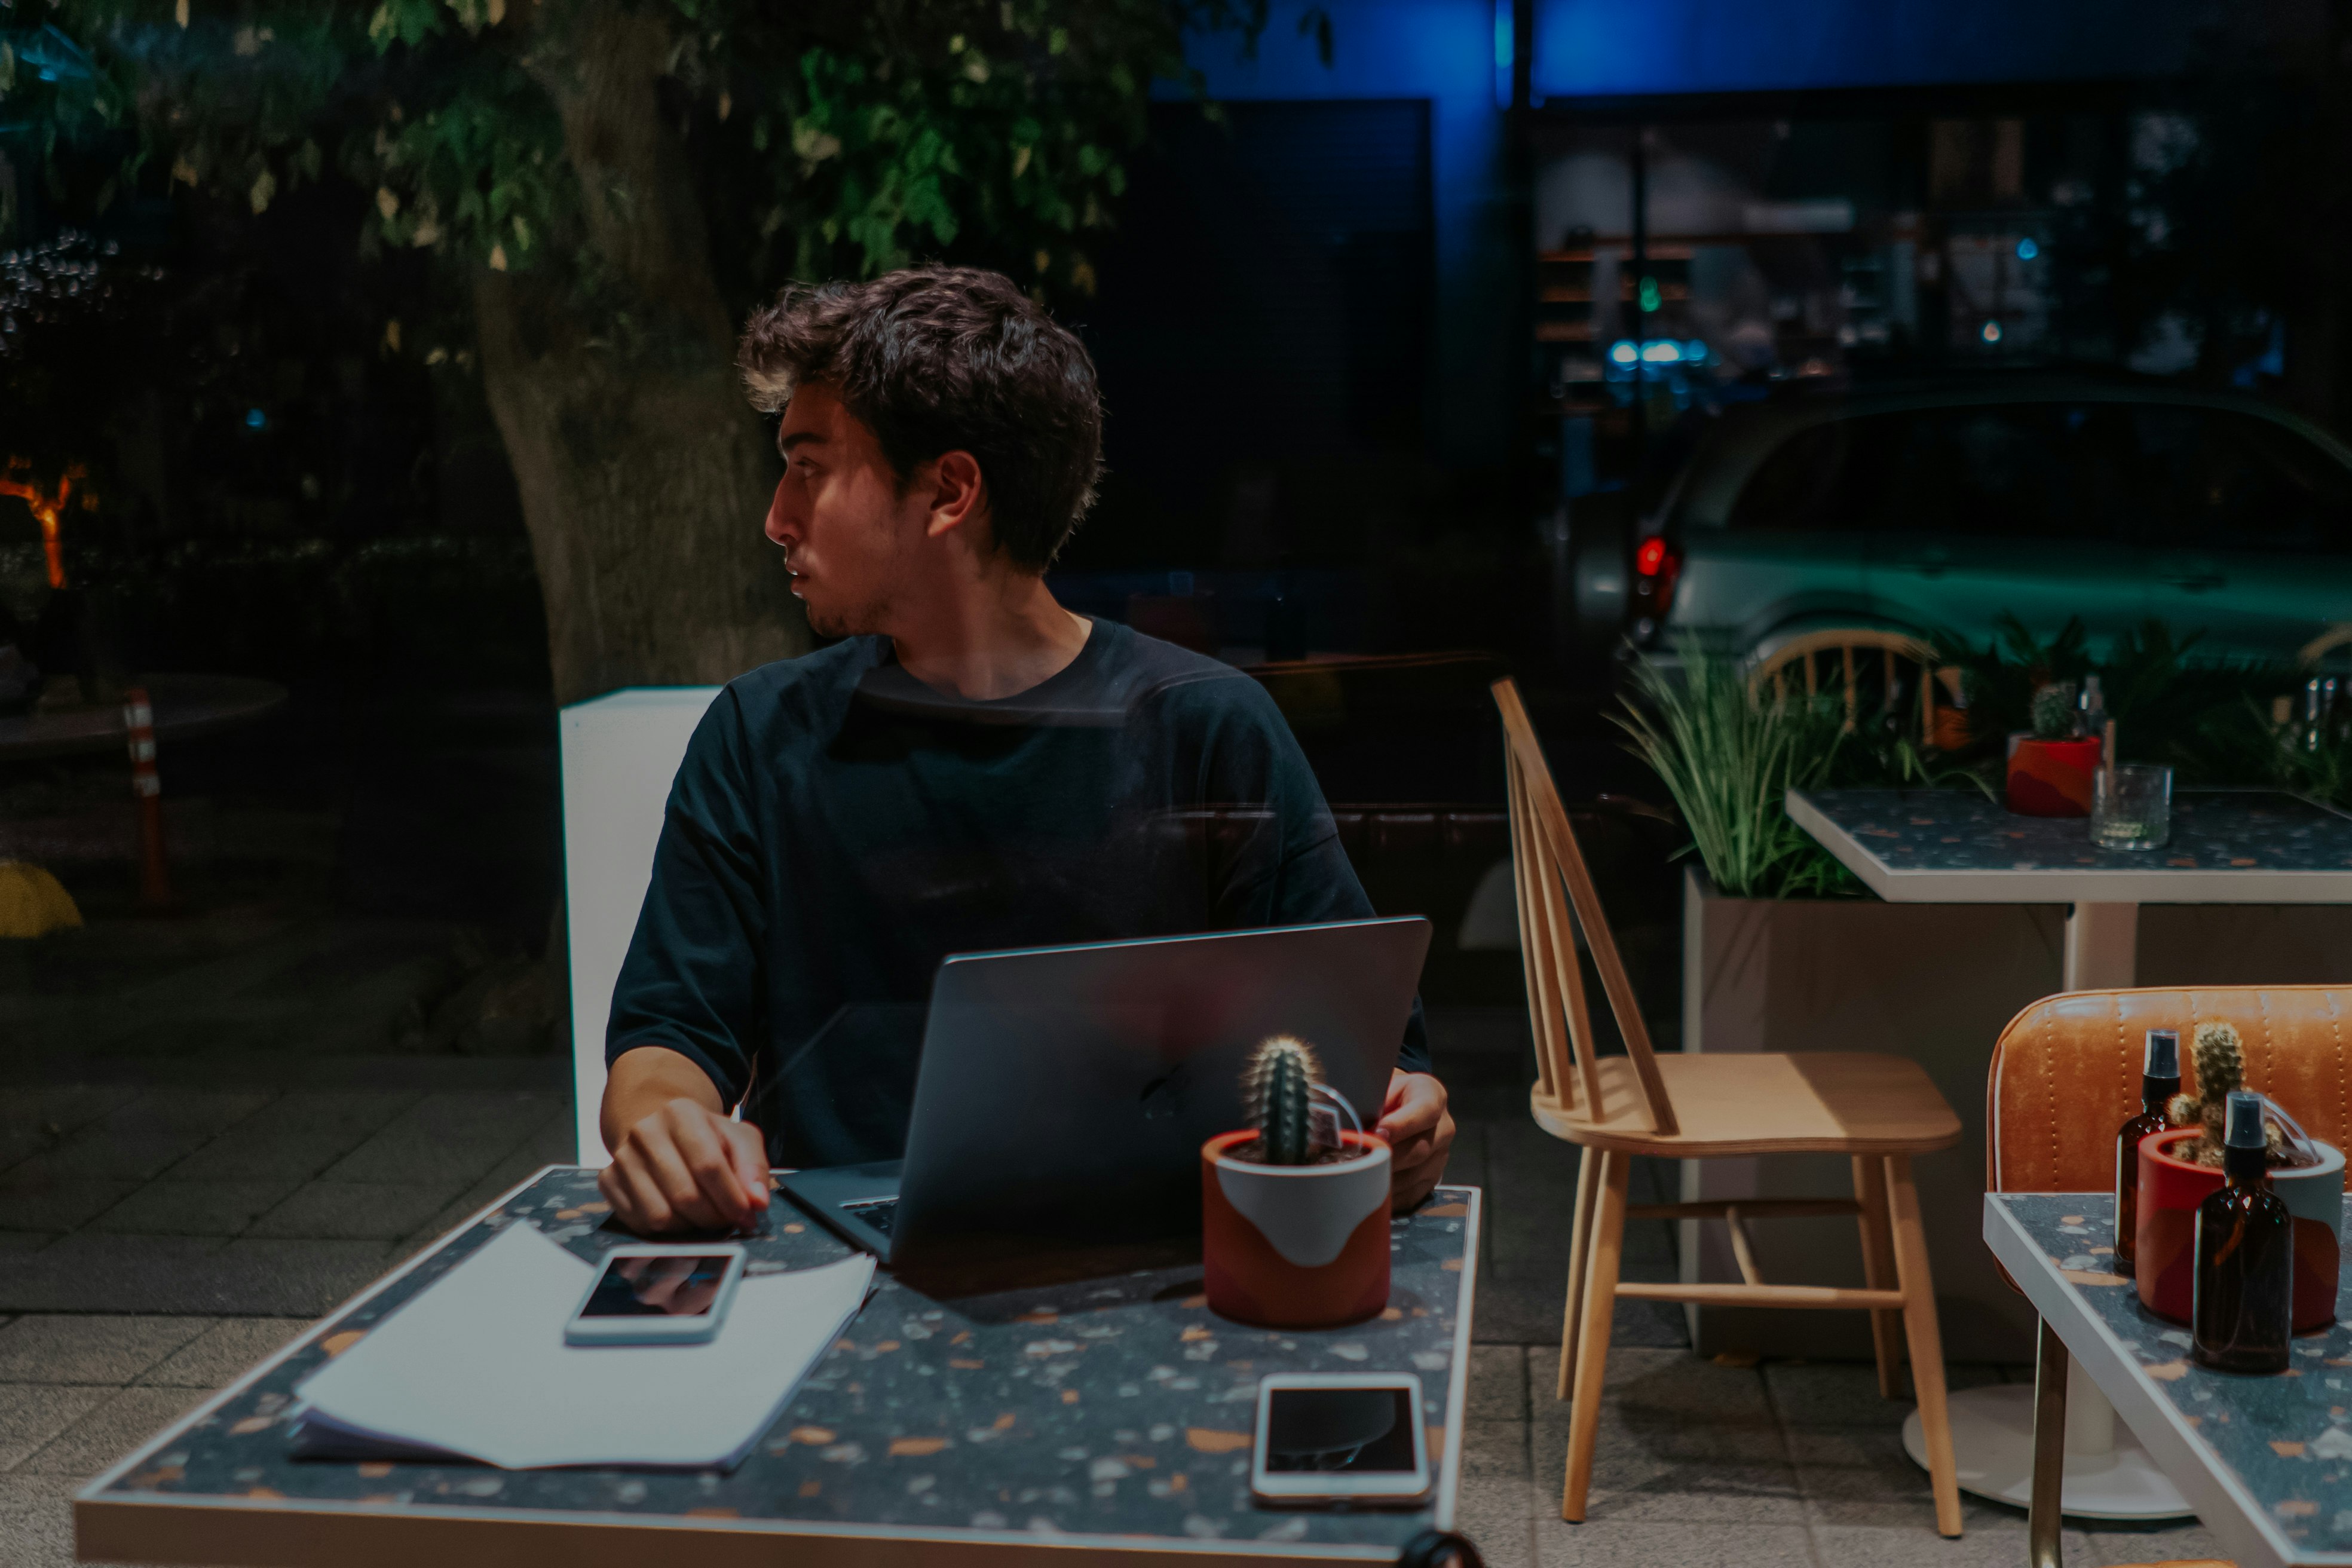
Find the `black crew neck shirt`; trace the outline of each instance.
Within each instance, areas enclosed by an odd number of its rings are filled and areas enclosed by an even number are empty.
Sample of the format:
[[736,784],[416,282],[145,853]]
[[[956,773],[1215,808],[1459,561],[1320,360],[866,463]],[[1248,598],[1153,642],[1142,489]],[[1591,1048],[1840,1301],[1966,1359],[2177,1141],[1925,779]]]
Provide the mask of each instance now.
[[[1098,619],[1076,660],[1037,687],[1003,700],[970,700],[937,693],[898,666],[887,637],[860,637],[752,671],[726,686],[699,723],[676,776],[641,915],[614,994],[606,1060],[639,1046],[665,1046],[698,1062],[730,1105],[744,1096],[778,1165],[810,1167],[893,1158],[903,1152],[925,1004],[940,961],[953,953],[1366,918],[1374,913],[1343,851],[1318,786],[1279,711],[1258,683],[1228,666]],[[1398,1065],[1428,1071],[1425,1029],[1416,1000]]]

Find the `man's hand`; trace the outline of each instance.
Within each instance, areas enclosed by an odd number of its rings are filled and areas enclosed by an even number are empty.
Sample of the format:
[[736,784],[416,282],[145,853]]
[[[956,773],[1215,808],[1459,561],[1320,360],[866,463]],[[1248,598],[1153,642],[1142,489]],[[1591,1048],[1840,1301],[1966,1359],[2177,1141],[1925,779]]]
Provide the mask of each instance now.
[[1394,1070],[1376,1131],[1390,1142],[1392,1152],[1392,1206],[1402,1214],[1417,1205],[1443,1178],[1456,1127],[1447,1110],[1448,1093],[1434,1075]]
[[602,1106],[603,1131],[614,1160],[599,1176],[599,1188],[621,1226],[641,1236],[680,1230],[722,1230],[749,1226],[769,1205],[769,1181],[763,1135],[756,1126],[723,1117],[717,1089],[692,1059],[658,1047],[629,1050],[614,1063]]

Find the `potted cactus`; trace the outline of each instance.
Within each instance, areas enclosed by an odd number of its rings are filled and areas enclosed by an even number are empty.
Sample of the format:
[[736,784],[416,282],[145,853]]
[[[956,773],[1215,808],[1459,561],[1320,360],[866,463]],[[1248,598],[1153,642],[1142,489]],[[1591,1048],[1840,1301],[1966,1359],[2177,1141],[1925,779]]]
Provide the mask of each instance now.
[[1262,1042],[1251,1055],[1241,1086],[1247,1127],[1210,1139],[1202,1150],[1205,1291],[1211,1310],[1235,1321],[1265,1327],[1306,1328],[1334,1326],[1375,1316],[1388,1304],[1391,1150],[1374,1134],[1338,1127],[1336,1117],[1318,1116],[1316,1093],[1323,1074],[1311,1045],[1279,1035]]
[[2097,736],[2075,736],[2076,710],[2073,682],[2054,682],[2041,687],[2032,699],[2032,733],[2013,736],[2008,761],[2005,797],[2009,811],[2021,815],[2050,817],[2089,816],[2093,803],[2093,779],[2099,764],[2103,740]]
[[[2231,1091],[2247,1088],[2242,1039],[2226,1021],[2197,1025],[2192,1036],[2193,1091],[2177,1095],[2166,1109],[2172,1129],[2141,1140],[2135,1279],[2142,1303],[2158,1315],[2186,1323],[2190,1317],[2193,1296],[2195,1215],[2203,1198],[2225,1181],[2220,1160],[2221,1112]],[[2264,1117],[2270,1182],[2294,1215],[2294,1327],[2297,1332],[2321,1328],[2334,1321],[2339,1263],[2339,1231],[2346,1158],[2333,1146],[2309,1139],[2281,1107],[2266,1100]]]

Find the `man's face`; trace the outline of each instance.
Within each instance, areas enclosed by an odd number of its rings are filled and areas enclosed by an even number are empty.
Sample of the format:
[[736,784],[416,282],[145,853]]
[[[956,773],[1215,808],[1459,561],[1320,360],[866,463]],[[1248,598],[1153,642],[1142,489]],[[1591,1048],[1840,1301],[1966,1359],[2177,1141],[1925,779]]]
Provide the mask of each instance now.
[[764,524],[766,536],[784,550],[793,594],[803,601],[811,627],[822,636],[841,637],[885,631],[894,602],[925,534],[929,491],[920,484],[909,486],[904,497],[875,437],[826,385],[808,384],[795,390],[779,428],[779,447],[788,463]]

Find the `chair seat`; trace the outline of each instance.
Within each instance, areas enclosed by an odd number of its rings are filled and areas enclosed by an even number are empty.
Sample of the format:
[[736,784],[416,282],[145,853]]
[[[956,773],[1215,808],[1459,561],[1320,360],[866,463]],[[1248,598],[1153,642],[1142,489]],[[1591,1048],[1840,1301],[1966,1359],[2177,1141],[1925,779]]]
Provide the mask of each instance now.
[[1685,1055],[1661,1053],[1654,1058],[1680,1130],[1665,1136],[1653,1131],[1631,1058],[1609,1056],[1595,1062],[1601,1087],[1601,1114],[1531,1091],[1532,1116],[1546,1131],[1580,1145],[1633,1153],[1687,1158],[1780,1152],[1821,1152],[1875,1155],[1922,1153],[1952,1146],[1961,1136],[1960,1121],[1918,1063],[1900,1057],[1857,1053],[1769,1054],[1729,1052]]

